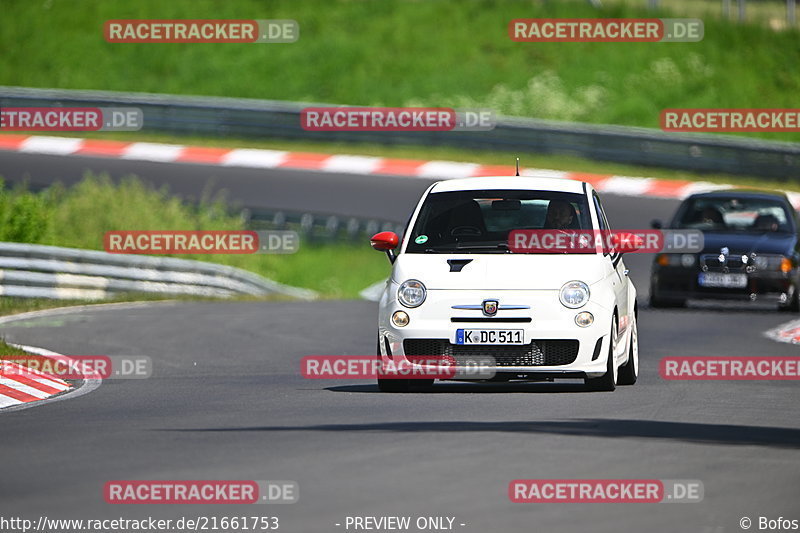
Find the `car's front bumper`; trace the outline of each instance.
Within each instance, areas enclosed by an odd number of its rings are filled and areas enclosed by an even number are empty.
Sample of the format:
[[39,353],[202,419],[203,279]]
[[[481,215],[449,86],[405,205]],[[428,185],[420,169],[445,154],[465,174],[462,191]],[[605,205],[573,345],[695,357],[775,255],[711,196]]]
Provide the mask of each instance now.
[[[476,379],[504,379],[593,378],[605,374],[613,310],[592,301],[579,309],[569,309],[560,304],[557,291],[547,290],[518,291],[514,290],[492,291],[441,290],[429,292],[424,305],[410,310],[385,295],[381,303],[379,322],[380,355],[388,362],[414,365],[420,361],[431,362],[440,358],[456,364],[473,364],[478,359],[485,373],[473,374]],[[484,329],[523,330],[525,345],[465,345],[456,343],[457,329]],[[498,299],[501,305],[529,306],[529,309],[499,310],[495,317],[487,317],[479,310],[459,310],[452,306],[479,303],[486,299]],[[398,310],[406,311],[410,318],[408,326],[398,328],[391,323],[391,315]],[[592,312],[595,321],[588,327],[580,327],[575,322],[575,316],[582,311]],[[459,379],[471,379],[468,373],[459,375]]]
[[741,288],[703,287],[698,281],[701,272],[697,267],[685,268],[687,267],[654,265],[652,273],[652,288],[657,298],[668,299],[713,299],[736,300],[754,300],[783,303],[789,299],[794,288],[792,282],[792,273],[766,271],[744,272],[736,271],[731,273],[747,275],[747,285]]

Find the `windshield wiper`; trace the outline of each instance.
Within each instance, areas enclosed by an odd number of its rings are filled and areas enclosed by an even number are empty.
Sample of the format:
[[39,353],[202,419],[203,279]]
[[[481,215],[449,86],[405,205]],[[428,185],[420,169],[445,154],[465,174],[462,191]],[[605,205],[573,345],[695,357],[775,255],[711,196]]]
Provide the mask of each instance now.
[[489,252],[510,253],[508,245],[505,241],[492,244],[459,244],[455,246],[442,246],[427,248],[425,249],[425,253],[437,253],[441,252],[448,253],[470,251],[482,251]]

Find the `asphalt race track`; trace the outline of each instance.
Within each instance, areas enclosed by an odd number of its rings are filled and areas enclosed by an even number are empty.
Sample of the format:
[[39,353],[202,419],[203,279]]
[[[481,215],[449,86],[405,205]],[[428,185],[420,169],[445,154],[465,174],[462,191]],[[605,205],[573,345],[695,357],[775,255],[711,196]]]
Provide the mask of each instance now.
[[[516,385],[438,384],[426,393],[380,394],[372,382],[314,381],[300,377],[300,358],[306,355],[374,354],[376,304],[360,301],[257,303],[162,303],[84,310],[4,324],[0,332],[8,341],[39,346],[65,354],[146,355],[154,359],[153,378],[142,380],[108,380],[89,395],[0,415],[0,505],[5,515],[60,518],[244,516],[275,514],[286,532],[342,532],[347,515],[454,516],[457,532],[740,532],[739,518],[761,516],[798,518],[800,425],[796,382],[667,382],[658,376],[658,360],[673,355],[797,356],[797,346],[773,342],[761,333],[793,317],[763,307],[703,305],[681,310],[649,310],[645,304],[651,256],[631,254],[625,259],[639,291],[641,363],[639,384],[609,393],[585,393],[582,384],[568,382]],[[288,170],[260,170],[0,153],[0,172],[12,181],[28,175],[35,184],[60,176],[66,181],[79,178],[87,167],[117,176],[133,173],[185,196],[197,195],[211,177],[230,191],[230,197],[273,207],[319,209],[322,204],[336,213],[391,217],[402,222],[429,180],[337,175]],[[138,506],[105,504],[102,491],[106,481],[134,479],[269,479],[298,481],[300,496],[297,504],[266,506]],[[613,504],[512,504],[506,495],[509,482],[518,478],[561,479],[697,479],[704,483],[705,497],[701,503]],[[614,228],[647,228],[651,217],[666,218],[678,204],[674,201],[605,195],[604,202]]]

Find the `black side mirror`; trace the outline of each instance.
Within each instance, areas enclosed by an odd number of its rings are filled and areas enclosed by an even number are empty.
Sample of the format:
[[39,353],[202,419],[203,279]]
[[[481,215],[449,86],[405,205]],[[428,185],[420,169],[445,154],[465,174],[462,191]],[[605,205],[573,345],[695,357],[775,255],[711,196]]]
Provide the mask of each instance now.
[[663,225],[661,220],[657,219],[653,219],[650,224],[652,229],[662,229]]

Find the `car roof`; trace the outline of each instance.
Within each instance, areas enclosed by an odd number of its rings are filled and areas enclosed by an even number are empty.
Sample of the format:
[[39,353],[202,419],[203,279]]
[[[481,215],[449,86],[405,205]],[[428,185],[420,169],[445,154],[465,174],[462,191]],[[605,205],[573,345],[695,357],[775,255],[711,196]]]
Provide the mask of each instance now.
[[725,189],[702,193],[692,194],[686,200],[700,198],[731,198],[754,199],[780,199],[788,201],[788,197],[784,192],[754,189],[735,188],[737,189]]
[[430,193],[448,192],[468,190],[490,190],[497,189],[520,190],[536,190],[575,193],[583,193],[585,184],[581,181],[563,178],[529,177],[525,176],[515,177],[501,176],[503,177],[480,177],[453,179],[438,182],[431,188]]

